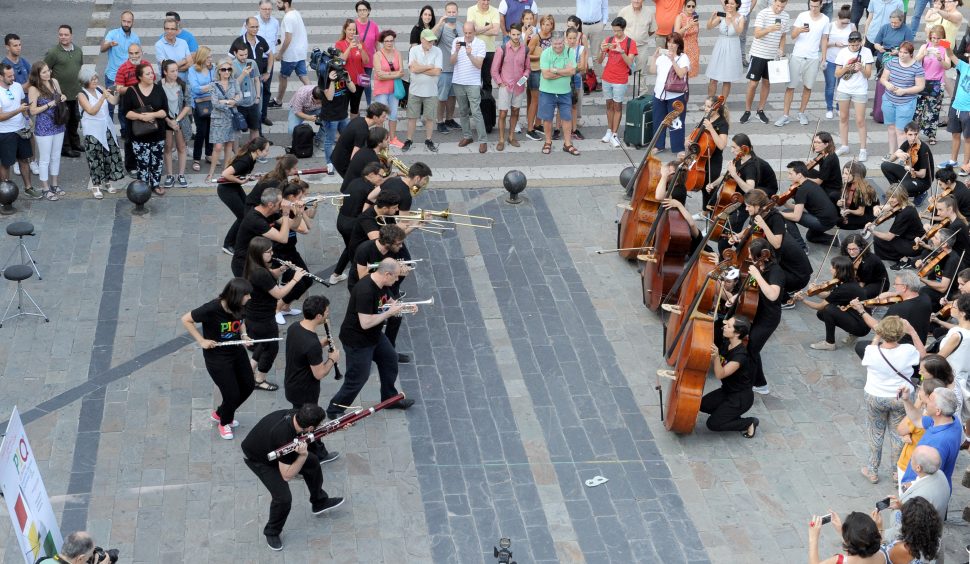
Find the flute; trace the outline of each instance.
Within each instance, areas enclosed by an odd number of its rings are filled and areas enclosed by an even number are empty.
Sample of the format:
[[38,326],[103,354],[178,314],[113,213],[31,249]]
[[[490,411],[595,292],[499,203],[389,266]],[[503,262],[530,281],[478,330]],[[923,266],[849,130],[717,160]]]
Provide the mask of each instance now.
[[276,258],[272,259],[281,265],[286,267],[292,270],[303,270],[306,276],[317,282],[322,284],[330,288],[330,283],[322,278],[316,275],[289,261],[284,260]]
[[[326,320],[323,325],[328,342],[328,352],[332,354],[336,350],[333,344],[333,340],[328,322]],[[334,380],[339,380],[343,378],[343,376],[340,370],[338,363],[334,361]]]
[[214,347],[232,346],[241,345],[248,346],[252,344],[271,342],[282,341],[284,337],[280,337],[276,338],[256,339],[233,340],[229,341],[217,342]]

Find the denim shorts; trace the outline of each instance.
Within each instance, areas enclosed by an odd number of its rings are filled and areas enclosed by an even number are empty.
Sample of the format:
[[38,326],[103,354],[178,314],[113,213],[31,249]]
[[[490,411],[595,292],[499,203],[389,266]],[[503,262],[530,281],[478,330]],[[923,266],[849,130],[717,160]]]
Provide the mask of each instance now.
[[280,72],[283,77],[289,77],[291,73],[295,70],[298,77],[302,77],[307,75],[306,61],[303,60],[291,62],[282,61],[280,67]]
[[530,74],[528,78],[528,89],[533,90],[538,90],[540,85],[541,71],[535,70],[537,71],[530,71]]
[[450,97],[454,97],[454,91],[452,85],[453,72],[440,72],[438,80],[438,101],[445,102]]
[[397,116],[399,103],[398,99],[394,97],[393,93],[388,93],[384,94],[377,94],[373,96],[373,101],[385,104],[389,109],[388,116],[388,120],[392,121],[392,122],[397,120]]
[[909,102],[901,104],[897,104],[891,101],[885,93],[882,102],[882,108],[884,116],[884,123],[887,125],[894,125],[898,130],[902,131],[908,123],[912,122],[915,114],[917,101],[917,97],[914,96]]
[[537,114],[540,120],[545,121],[552,121],[554,117],[555,109],[558,108],[560,118],[565,121],[572,121],[572,93],[560,94],[554,94],[540,91]]
[[605,101],[612,101],[620,103],[624,101],[627,84],[616,84],[605,81],[602,81],[602,92]]

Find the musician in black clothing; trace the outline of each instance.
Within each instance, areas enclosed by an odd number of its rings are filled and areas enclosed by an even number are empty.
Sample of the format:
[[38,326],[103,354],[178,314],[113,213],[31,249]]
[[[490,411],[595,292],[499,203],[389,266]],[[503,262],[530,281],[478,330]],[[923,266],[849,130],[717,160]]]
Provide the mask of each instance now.
[[[335,348],[324,357],[323,347],[329,343],[326,338],[318,338],[316,331],[318,327],[329,321],[330,313],[329,300],[324,296],[310,296],[304,301],[303,318],[300,322],[292,325],[287,329],[285,354],[286,364],[284,380],[284,394],[295,410],[304,404],[318,405],[320,397],[320,381],[339,364],[340,352]],[[339,452],[327,450],[322,441],[314,441],[310,449],[315,453],[322,464],[332,461],[339,457]]]
[[[305,272],[309,272],[309,267],[297,249],[297,240],[298,234],[306,234],[310,232],[317,209],[317,202],[305,207],[299,217],[293,214],[292,208],[287,212],[292,216],[286,244],[273,242],[273,252],[275,260],[283,260],[294,264]],[[276,322],[280,325],[285,325],[284,315],[300,315],[300,310],[292,307],[292,303],[299,299],[312,286],[313,280],[309,276],[305,276],[298,282],[296,286],[281,299],[276,316]],[[292,204],[302,202],[309,189],[308,184],[301,180],[295,180],[284,185],[282,192],[284,199]],[[282,274],[281,282],[285,285],[293,278],[295,271],[289,268],[284,268]]]
[[750,244],[749,250],[752,257],[760,257],[766,249],[770,257],[760,269],[757,265],[751,265],[747,274],[756,281],[760,294],[757,311],[753,320],[748,342],[748,352],[752,360],[753,372],[753,390],[760,394],[768,394],[770,390],[764,372],[760,354],[771,335],[775,332],[781,320],[781,308],[786,296],[783,290],[785,285],[786,275],[777,261],[770,244],[765,239],[755,239]]
[[840,306],[846,306],[853,300],[864,299],[864,290],[858,283],[851,259],[845,256],[836,256],[831,259],[831,276],[840,282],[819,301],[807,300],[803,293],[796,294],[795,298],[817,312],[817,317],[825,324],[825,340],[809,345],[814,350],[836,350],[835,329],[839,328],[856,337],[860,337],[869,333],[869,329],[858,313],[853,310],[842,311]]
[[325,411],[317,405],[305,404],[297,410],[287,409],[274,411],[261,419],[243,441],[241,445],[246,464],[266,487],[272,497],[268,520],[262,531],[270,548],[276,551],[282,550],[281,533],[292,505],[292,496],[288,482],[298,474],[302,476],[310,494],[311,510],[315,516],[340,506],[345,499],[341,497],[330,497],[323,488],[323,477],[319,462],[315,454],[309,451],[306,442],[298,442],[295,451],[280,456],[278,460],[270,461],[267,454],[292,442],[302,434],[314,431],[325,418]]
[[863,299],[873,298],[888,289],[888,273],[883,262],[871,252],[870,246],[860,234],[851,234],[842,242],[841,253],[852,261],[856,272],[856,277],[863,290]]
[[798,186],[794,196],[794,204],[791,211],[782,211],[781,215],[789,222],[786,226],[788,232],[799,246],[807,251],[807,246],[800,233],[798,225],[804,226],[808,229],[805,237],[809,242],[828,245],[832,243],[833,236],[824,233],[836,226],[840,216],[838,209],[820,186],[807,178],[808,169],[802,161],[793,161],[787,164],[789,177],[793,184]]
[[257,159],[266,157],[269,152],[269,141],[261,137],[256,137],[243,146],[235,155],[222,174],[224,181],[219,183],[217,187],[217,194],[219,198],[230,210],[236,218],[224,237],[223,249],[226,254],[232,254],[237,245],[235,240],[240,223],[248,210],[245,204],[246,195],[242,187],[248,180],[248,175],[253,171]]
[[[875,297],[879,299],[883,299],[897,296],[902,298],[901,302],[890,304],[885,316],[895,315],[907,320],[912,326],[922,342],[925,342],[930,325],[930,318],[933,308],[927,296],[920,294],[922,284],[915,271],[909,270],[904,270],[895,274],[893,288]],[[870,329],[874,329],[879,322],[864,307],[862,301],[854,300],[849,304],[861,317]],[[870,345],[872,340],[858,340],[855,345],[855,352],[860,359],[864,357],[866,346]],[[906,334],[899,342],[903,343],[912,343],[912,339]],[[967,278],[970,281],[970,271]]]
[[[376,271],[361,279],[351,294],[346,313],[339,335],[346,357],[346,371],[342,386],[330,401],[326,412],[331,419],[339,417],[355,400],[368,379],[371,364],[376,363],[381,384],[380,395],[382,401],[397,395],[396,383],[398,372],[398,354],[382,330],[384,323],[390,318],[401,313],[403,305],[389,298],[388,288],[397,281],[401,267],[395,259],[384,258]],[[392,409],[406,409],[413,405],[414,399],[406,398],[388,407]]]
[[[959,211],[956,199],[952,194],[939,199],[934,208],[934,223],[946,222],[945,227],[953,231],[955,236],[949,241],[949,245],[957,255],[963,255],[963,264],[967,264],[967,259],[970,258],[970,237],[967,220]],[[931,251],[933,247],[925,242],[924,237],[915,241],[924,249]],[[923,226],[925,230],[929,230],[934,226],[925,222]]]
[[[710,155],[705,168],[705,185],[715,182],[722,174],[723,166],[723,153],[729,142],[728,134],[730,128],[727,116],[727,106],[726,101],[710,117],[703,120],[701,125],[710,135],[714,144],[714,148]],[[717,96],[709,96],[704,102],[704,113],[707,114],[718,100]],[[712,193],[705,190],[703,203],[705,208],[710,204]]]
[[[261,203],[245,215],[236,236],[236,243],[231,264],[231,269],[234,275],[241,276],[244,268],[250,241],[257,236],[263,236],[274,242],[281,243],[287,243],[292,216],[300,216],[303,210],[302,204],[283,200],[279,188],[267,188],[261,196]],[[281,211],[294,212],[281,214]]]
[[839,227],[844,230],[860,230],[875,219],[874,207],[879,203],[879,197],[873,186],[866,181],[866,168],[863,164],[853,160],[846,164],[842,169],[842,179],[845,184],[845,189],[836,203],[842,217]]
[[[360,244],[355,252],[354,267],[349,271],[348,288],[352,293],[355,284],[370,272],[370,266],[381,261],[386,258],[402,259],[401,253],[407,233],[400,227],[396,225],[385,225],[380,227],[378,238],[369,240]],[[410,272],[411,268],[402,265],[401,275],[402,279]],[[400,279],[394,286],[400,285]],[[397,294],[391,297],[398,298]]]
[[889,196],[885,205],[874,209],[877,218],[890,216],[894,217],[893,223],[889,230],[884,232],[875,230],[875,222],[866,225],[865,230],[871,232],[873,238],[873,248],[876,255],[883,260],[896,262],[890,269],[899,270],[908,264],[908,258],[919,255],[919,251],[913,249],[913,241],[925,233],[917,210],[913,205],[907,192],[899,190]]
[[805,177],[816,181],[833,204],[840,199],[843,186],[839,157],[835,154],[836,148],[834,141],[830,133],[822,131],[817,133],[813,139],[812,146],[812,151],[818,154],[813,160],[813,164],[805,173]]
[[389,131],[381,127],[375,127],[369,130],[366,146],[358,150],[350,161],[344,174],[340,190],[342,193],[346,194],[351,182],[362,175],[363,168],[369,163],[374,162],[382,163],[379,154],[387,151],[389,140]]
[[389,193],[396,193],[399,197],[399,211],[410,211],[412,206],[412,197],[428,185],[432,174],[430,167],[422,162],[416,162],[408,168],[408,174],[405,176],[393,176],[386,179],[381,186],[382,192]]
[[956,232],[948,228],[943,228],[936,233],[932,240],[933,248],[938,250],[923,259],[915,261],[914,265],[918,270],[929,261],[933,260],[941,254],[946,256],[921,278],[925,286],[919,292],[929,297],[933,306],[933,311],[937,311],[941,306],[940,299],[948,296],[951,289],[951,282],[960,270],[961,256],[953,251],[951,244],[955,236]]
[[[217,298],[183,315],[181,320],[185,328],[203,350],[203,356],[206,368],[211,378],[220,391],[222,404],[210,414],[210,419],[217,422],[220,435],[225,439],[233,439],[232,428],[238,425],[233,414],[252,393],[255,385],[252,367],[243,345],[216,346],[220,343],[244,340],[249,340],[243,320],[244,309],[253,291],[252,285],[243,278],[232,278]],[[196,323],[202,323],[202,333],[195,327]]]
[[[933,346],[935,353],[938,349],[941,341],[945,336],[949,329],[959,325],[952,316],[952,308],[950,321],[943,320],[939,317],[938,313],[934,313],[930,318],[930,322],[934,325],[930,332],[936,340]],[[948,303],[953,303],[961,294],[970,294],[970,268],[966,268],[958,273],[957,278],[956,289]],[[923,340],[927,340],[924,335]],[[929,298],[927,297],[927,303]]]
[[939,169],[934,176],[938,183],[939,193],[952,195],[956,199],[957,205],[961,215],[965,217],[970,216],[970,191],[964,183],[959,181],[956,173],[951,166],[945,168]]
[[398,214],[398,194],[385,193],[382,191],[377,196],[373,206],[363,211],[356,219],[350,236],[347,248],[351,257],[355,256],[357,248],[364,242],[378,238],[381,225],[377,220],[377,216],[384,216],[384,223],[395,224],[393,217]]
[[[705,187],[705,191],[713,195],[713,191],[726,177],[735,180],[739,193],[746,195],[757,188],[769,196],[775,195],[778,191],[777,178],[771,165],[755,154],[749,137],[742,133],[733,136],[730,144],[734,158],[728,165],[723,175]],[[743,206],[731,216],[730,229],[735,232],[741,231],[744,223],[749,217],[748,212]]]
[[277,158],[276,163],[273,169],[259,179],[245,199],[245,204],[247,209],[251,209],[259,205],[263,191],[268,188],[277,188],[281,189],[287,182],[290,177],[296,174],[298,170],[299,160],[296,156],[288,154]]
[[350,251],[349,242],[356,220],[366,207],[373,205],[382,185],[386,178],[382,175],[383,167],[379,162],[370,162],[362,169],[360,178],[353,180],[348,187],[348,192],[338,212],[336,227],[344,241],[345,247],[338,260],[328,282],[332,285],[341,282],[348,277],[343,273],[353,256]]
[[751,330],[751,324],[744,316],[736,316],[725,320],[721,330],[724,341],[723,347],[712,346],[712,369],[716,378],[721,382],[721,387],[704,395],[699,410],[710,415],[705,425],[712,431],[738,431],[746,438],[753,438],[760,422],[756,417],[741,418],[754,404],[754,397],[752,389],[753,363],[744,341]]
[[378,102],[373,102],[368,107],[365,115],[351,119],[341,131],[332,151],[331,160],[338,174],[344,177],[350,162],[359,150],[365,148],[370,129],[374,127],[382,127],[386,121],[389,110],[386,105]]
[[[891,184],[899,183],[906,190],[910,197],[916,198],[924,194],[930,187],[933,180],[934,162],[930,146],[919,141],[919,125],[915,122],[910,122],[904,128],[906,139],[894,154],[892,161],[886,161],[881,164],[881,170],[887,181]],[[917,146],[915,162],[910,162],[910,148]]]

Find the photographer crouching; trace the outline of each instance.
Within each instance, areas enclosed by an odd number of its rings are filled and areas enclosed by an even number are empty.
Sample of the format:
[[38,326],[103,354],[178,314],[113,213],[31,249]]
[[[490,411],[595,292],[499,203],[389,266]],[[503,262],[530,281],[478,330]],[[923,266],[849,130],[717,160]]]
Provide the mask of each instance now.
[[57,562],[72,564],[113,564],[117,562],[119,553],[117,549],[106,550],[95,545],[91,536],[87,532],[79,531],[70,534],[66,537],[58,554],[52,557],[41,560],[36,564],[51,564]]

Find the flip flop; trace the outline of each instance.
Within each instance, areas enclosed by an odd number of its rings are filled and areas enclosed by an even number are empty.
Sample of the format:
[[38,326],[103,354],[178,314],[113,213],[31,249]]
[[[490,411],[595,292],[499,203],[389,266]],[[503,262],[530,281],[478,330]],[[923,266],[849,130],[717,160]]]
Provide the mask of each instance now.
[[276,384],[265,380],[263,381],[257,381],[255,385],[255,389],[266,391],[275,391],[279,389],[279,386]]

